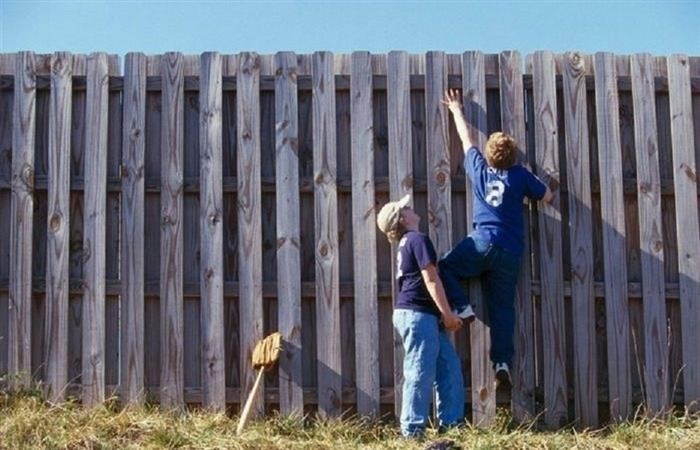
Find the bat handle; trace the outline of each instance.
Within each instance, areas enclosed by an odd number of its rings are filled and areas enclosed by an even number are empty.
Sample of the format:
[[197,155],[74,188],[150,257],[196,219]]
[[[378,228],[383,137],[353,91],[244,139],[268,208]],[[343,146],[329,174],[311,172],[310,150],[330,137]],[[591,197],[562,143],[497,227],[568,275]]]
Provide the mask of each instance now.
[[264,367],[259,369],[254,385],[252,389],[249,394],[239,420],[236,431],[237,436],[241,434],[244,427],[248,420],[252,407],[254,398],[255,398],[261,382],[264,370]]

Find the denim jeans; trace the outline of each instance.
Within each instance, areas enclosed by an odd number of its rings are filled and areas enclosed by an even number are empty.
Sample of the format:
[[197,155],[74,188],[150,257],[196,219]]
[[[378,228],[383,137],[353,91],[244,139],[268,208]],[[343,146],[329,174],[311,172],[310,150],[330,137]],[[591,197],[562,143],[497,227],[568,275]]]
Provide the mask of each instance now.
[[514,311],[514,301],[521,257],[487,241],[472,236],[468,236],[438,262],[441,279],[451,306],[464,306],[469,303],[467,295],[460,281],[473,277],[480,277],[484,299],[490,322],[491,347],[490,357],[493,364],[504,362],[512,366],[513,352],[513,338],[515,318]]
[[403,373],[404,377],[402,405],[400,421],[402,434],[408,437],[421,436],[424,432],[429,416],[429,409],[432,399],[433,385],[436,389],[436,413],[440,426],[449,427],[457,425],[464,419],[464,386],[459,358],[444,329],[440,329],[438,316],[427,313],[404,309],[395,309],[393,315],[393,325],[403,341],[404,355]]

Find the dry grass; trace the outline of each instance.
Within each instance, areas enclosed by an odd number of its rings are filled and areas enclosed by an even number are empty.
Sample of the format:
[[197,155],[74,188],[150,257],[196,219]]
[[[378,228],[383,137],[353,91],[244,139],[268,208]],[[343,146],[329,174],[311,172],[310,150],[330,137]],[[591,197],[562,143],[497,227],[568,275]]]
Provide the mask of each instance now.
[[368,424],[358,420],[325,421],[275,417],[250,425],[241,437],[235,437],[236,417],[197,411],[175,414],[161,412],[155,406],[136,409],[121,409],[113,402],[96,409],[88,410],[71,403],[60,406],[47,404],[37,392],[12,395],[0,393],[0,448],[209,448],[262,449],[400,449],[404,450],[421,449],[438,439],[453,440],[457,448],[508,449],[534,448],[541,449],[700,449],[700,417],[687,415],[673,417],[663,421],[636,420],[631,423],[611,426],[601,430],[579,432],[571,429],[555,432],[543,432],[511,425],[507,414],[503,413],[489,430],[478,430],[469,426],[438,436],[431,430],[424,441],[408,441],[401,438],[395,425]]

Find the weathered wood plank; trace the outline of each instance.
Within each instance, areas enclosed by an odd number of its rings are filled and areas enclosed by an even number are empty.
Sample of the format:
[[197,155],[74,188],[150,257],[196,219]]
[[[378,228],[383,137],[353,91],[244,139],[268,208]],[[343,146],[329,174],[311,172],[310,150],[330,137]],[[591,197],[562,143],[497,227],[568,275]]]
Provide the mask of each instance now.
[[676,225],[679,253],[678,257],[682,331],[684,404],[692,411],[697,411],[700,406],[700,356],[697,346],[700,341],[700,306],[697,301],[700,297],[700,228],[698,216],[698,199],[697,166],[693,125],[693,100],[690,91],[690,73],[688,57],[684,55],[671,55],[668,59],[669,95],[671,124],[676,214]]
[[49,168],[47,242],[47,278],[45,312],[45,332],[43,340],[46,370],[46,393],[49,400],[55,402],[62,400],[64,395],[64,388],[68,382],[68,269],[70,216],[69,192],[70,178],[70,137],[72,96],[72,58],[69,53],[57,52],[51,60],[52,84],[50,98],[48,156]]
[[649,54],[636,54],[631,57],[632,92],[634,112],[634,128],[637,172],[643,297],[645,354],[644,372],[647,407],[648,414],[654,416],[664,413],[669,405],[668,353],[667,342],[663,263],[664,259],[662,222],[660,195],[659,158],[657,139],[657,127],[654,94],[652,60]]
[[298,414],[303,412],[302,346],[301,323],[300,213],[298,136],[297,57],[293,52],[279,52],[275,57],[276,86],[275,93],[276,163],[277,280],[278,286],[278,319],[279,329],[285,341],[284,351],[281,355],[279,367],[280,410],[282,414]]
[[448,129],[449,119],[447,109],[440,103],[447,87],[447,74],[446,57],[443,52],[431,51],[426,54],[426,89],[425,93],[426,117],[427,173],[428,197],[428,214],[429,234],[439,258],[451,249],[452,243],[451,185],[450,174],[450,160],[448,140]]
[[[542,284],[542,328],[544,348],[544,392],[545,422],[548,427],[557,428],[567,423],[567,386],[565,366],[564,306],[563,283],[560,196],[556,189],[555,196],[551,205],[541,204],[539,212],[540,266],[542,279],[549,281]],[[550,52],[536,52],[533,57],[534,111],[536,156],[538,175],[543,179],[552,178],[558,181],[559,175],[557,113],[555,83],[555,68],[553,56]]]
[[372,98],[372,78],[371,57],[368,52],[353,52],[351,63],[351,144],[352,198],[352,216],[355,301],[354,307],[355,319],[355,379],[357,390],[357,410],[360,415],[375,417],[379,415],[379,343],[377,289],[376,234],[374,182],[374,144]]
[[[534,389],[535,385],[535,365],[534,336],[536,331],[534,325],[534,311],[531,288],[531,272],[529,232],[526,231],[515,306],[516,310],[516,321],[514,335],[514,347],[515,351],[512,374],[513,380],[511,408],[514,418],[522,423],[531,420],[535,417]],[[526,160],[527,141],[525,131],[524,95],[522,79],[521,57],[517,51],[508,51],[498,54],[498,64],[500,87],[501,128],[518,142],[522,150],[521,159]],[[528,212],[524,211],[523,221],[525,230],[529,229],[530,221]]]
[[626,237],[624,199],[622,184],[622,153],[620,131],[619,104],[616,77],[615,56],[610,53],[596,53],[595,58],[596,105],[597,115],[598,158],[600,177],[601,209],[603,228],[603,239],[605,282],[606,320],[609,402],[610,417],[614,420],[627,420],[632,414],[631,393],[631,367],[629,309],[626,285],[627,275],[627,259],[619,257],[626,252],[625,241]]
[[[261,182],[260,98],[259,93],[260,63],[258,55],[254,53],[240,53],[239,60],[237,106],[238,158],[237,165],[238,183],[238,260],[242,262],[238,268],[240,288],[239,304],[240,312],[240,368],[241,390],[247,395],[253,387],[255,375],[251,359],[253,349],[257,341],[263,338],[262,275]],[[253,405],[253,415],[257,416],[264,412],[264,389],[260,389]]]
[[200,159],[200,182],[201,186],[200,203],[201,274],[200,282],[201,294],[202,376],[203,406],[222,411],[225,407],[225,373],[223,299],[223,227],[222,156],[222,65],[221,56],[217,53],[208,52],[202,54],[200,64],[202,84],[200,95],[200,123],[199,137]]
[[[389,197],[391,201],[396,201],[404,196],[413,194],[413,172],[412,149],[411,120],[411,109],[409,69],[409,55],[405,52],[393,51],[388,54],[388,86],[387,93],[389,172]],[[400,336],[394,331],[394,359],[394,379],[395,415],[399,417],[401,410],[401,399],[403,380],[403,348]],[[395,264],[397,248],[396,244],[392,244],[391,254],[392,280],[392,298],[396,298],[398,286],[396,280],[396,268]]]
[[108,94],[108,74],[107,55],[103,53],[93,53],[88,59],[88,83],[86,108],[85,151],[85,174],[86,186],[83,225],[84,232],[83,241],[84,288],[82,310],[83,337],[82,342],[82,401],[85,406],[95,406],[104,401],[105,395],[105,279],[106,249],[106,186],[107,164]]
[[[496,409],[496,391],[494,381],[494,375],[489,355],[491,341],[486,309],[479,280],[474,279],[469,281],[469,300],[478,318],[470,326],[471,379],[472,422],[479,427],[489,427],[495,417]],[[471,128],[470,132],[477,147],[483,151],[487,140],[487,114],[484,56],[482,52],[474,51],[467,51],[462,56],[462,90],[466,121]],[[473,219],[474,201],[471,183],[466,179],[465,212],[467,223],[467,229],[471,231]]]
[[319,412],[322,417],[331,417],[340,415],[342,408],[341,390],[342,386],[341,369],[340,303],[338,286],[339,282],[338,227],[337,193],[336,188],[337,166],[336,162],[335,83],[333,73],[333,55],[329,52],[316,52],[313,56],[313,87],[312,94],[313,116],[313,170],[315,183],[314,192],[315,240],[317,352],[317,370],[319,394]]
[[31,379],[31,321],[32,233],[34,198],[33,194],[36,90],[35,57],[32,52],[20,52],[16,54],[13,116],[12,145],[12,182],[10,245],[10,265],[11,269],[9,295],[8,336],[8,372],[10,376],[10,384],[17,387],[28,386]]
[[598,412],[596,372],[595,311],[595,299],[593,293],[593,243],[591,187],[585,76],[586,69],[582,55],[575,53],[565,53],[563,63],[563,87],[566,148],[567,179],[569,190],[568,203],[570,235],[572,307],[573,322],[574,370],[575,415],[580,427],[589,428],[598,426]]
[[183,366],[184,342],[183,267],[183,202],[182,185],[184,165],[184,102],[183,81],[184,59],[181,53],[165,53],[161,59],[161,70],[164,80],[162,98],[161,129],[161,232],[160,259],[160,349],[161,359],[160,398],[161,406],[166,409],[177,409],[184,406],[184,370]]
[[140,53],[128,53],[125,60],[125,83],[123,117],[122,162],[122,199],[121,220],[122,224],[121,251],[122,304],[121,315],[121,358],[120,385],[122,400],[127,403],[142,404],[145,386],[144,373],[145,356],[144,349],[144,237],[145,179],[144,175],[146,100],[146,56]]

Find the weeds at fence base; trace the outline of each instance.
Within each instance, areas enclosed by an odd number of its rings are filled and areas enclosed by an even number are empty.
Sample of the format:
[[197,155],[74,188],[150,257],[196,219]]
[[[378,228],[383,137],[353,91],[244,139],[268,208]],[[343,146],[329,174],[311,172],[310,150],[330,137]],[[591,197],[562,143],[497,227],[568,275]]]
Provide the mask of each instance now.
[[224,414],[201,411],[188,411],[177,413],[164,412],[154,405],[122,408],[114,398],[102,406],[90,409],[83,408],[76,400],[54,405],[44,400],[38,388],[19,392],[0,391],[0,448],[93,448],[97,447],[130,448],[330,449],[337,450],[362,448],[411,450],[427,448],[431,445],[452,441],[452,448],[488,448],[499,449],[540,448],[632,449],[644,448],[685,449],[700,448],[700,416],[680,411],[663,419],[649,419],[639,416],[631,422],[612,424],[601,429],[580,431],[570,428],[552,432],[537,431],[531,424],[515,424],[506,410],[500,410],[493,424],[488,429],[479,429],[468,424],[442,433],[431,427],[423,440],[407,440],[402,438],[396,425],[386,419],[372,422],[353,417],[323,420],[307,416],[284,417],[277,415],[252,423],[242,436],[235,437],[237,417]]

